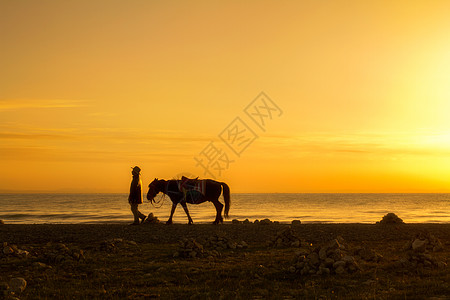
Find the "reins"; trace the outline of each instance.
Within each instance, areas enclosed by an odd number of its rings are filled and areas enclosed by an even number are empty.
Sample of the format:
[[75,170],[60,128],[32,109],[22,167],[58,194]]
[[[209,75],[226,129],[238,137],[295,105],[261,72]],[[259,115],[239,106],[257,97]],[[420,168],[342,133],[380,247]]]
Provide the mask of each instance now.
[[[163,194],[159,201],[157,201],[153,199],[153,201],[150,201],[153,207],[155,207],[157,209],[161,208],[163,206],[166,194],[162,193]],[[155,206],[158,205],[160,206]]]
[[[166,194],[162,192],[161,193],[163,194],[159,201],[157,201],[154,199],[151,201],[150,201],[153,207],[155,207],[157,209],[161,208],[163,206]],[[160,206],[155,206],[158,205]]]

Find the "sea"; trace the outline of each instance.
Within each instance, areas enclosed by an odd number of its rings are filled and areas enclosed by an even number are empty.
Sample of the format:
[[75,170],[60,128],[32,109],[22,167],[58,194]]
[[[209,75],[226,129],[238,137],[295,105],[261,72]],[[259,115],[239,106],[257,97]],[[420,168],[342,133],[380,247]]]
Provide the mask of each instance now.
[[[282,223],[289,223],[293,220],[299,220],[303,223],[375,223],[388,213],[394,213],[406,223],[450,223],[450,194],[446,193],[409,194],[375,193],[302,193],[298,194],[278,193],[271,194],[241,193],[231,195],[231,204],[228,222],[234,219],[242,221],[246,219],[252,222],[256,220],[268,219]],[[65,194],[38,193],[34,194],[0,194],[0,219],[6,224],[55,224],[98,223],[125,223],[133,220],[126,194]],[[152,213],[160,220],[164,222],[168,219],[171,207],[170,199],[159,195],[155,198],[157,204],[152,204],[146,200],[139,207],[144,214]],[[212,203],[207,202],[199,205],[188,204],[188,209],[195,223],[208,223],[213,221],[215,217],[215,209]],[[187,223],[187,217],[182,207],[178,206],[175,212],[173,222],[182,224]],[[222,196],[219,200],[223,203]]]

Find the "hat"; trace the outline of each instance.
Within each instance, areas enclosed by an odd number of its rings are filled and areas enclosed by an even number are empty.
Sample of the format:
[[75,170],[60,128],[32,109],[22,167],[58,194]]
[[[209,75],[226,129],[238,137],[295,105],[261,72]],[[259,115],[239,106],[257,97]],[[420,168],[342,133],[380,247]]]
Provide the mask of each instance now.
[[133,170],[133,172],[138,173],[142,170],[137,166],[136,166],[132,168]]

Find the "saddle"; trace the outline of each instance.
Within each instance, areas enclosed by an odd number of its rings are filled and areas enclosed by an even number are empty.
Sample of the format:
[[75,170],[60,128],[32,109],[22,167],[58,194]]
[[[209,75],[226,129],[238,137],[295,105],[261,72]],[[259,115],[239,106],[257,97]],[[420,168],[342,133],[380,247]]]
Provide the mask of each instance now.
[[203,180],[199,180],[198,177],[194,179],[189,178],[184,176],[182,176],[181,180],[178,181],[178,186],[179,190],[185,193],[194,191],[199,192],[203,195],[205,195],[205,183]]

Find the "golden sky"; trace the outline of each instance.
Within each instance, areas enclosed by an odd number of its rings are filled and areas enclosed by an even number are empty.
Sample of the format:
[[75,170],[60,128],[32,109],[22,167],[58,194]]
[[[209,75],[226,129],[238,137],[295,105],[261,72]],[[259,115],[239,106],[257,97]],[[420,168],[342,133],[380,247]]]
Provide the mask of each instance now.
[[[131,178],[131,166],[140,165],[145,186],[155,177],[170,179],[182,173],[211,178],[195,159],[207,162],[206,150],[217,149],[215,160],[210,160],[209,170],[219,180],[229,183],[232,192],[450,192],[450,1],[444,1],[182,1],[112,1],[108,0],[26,1],[0,0],[0,191],[127,192]],[[265,123],[261,129],[245,112],[262,91],[279,110],[268,111],[260,107]],[[228,145],[232,128],[241,133],[238,155]],[[223,170],[219,173],[213,168],[221,164]],[[224,153],[231,163],[224,166]]]

